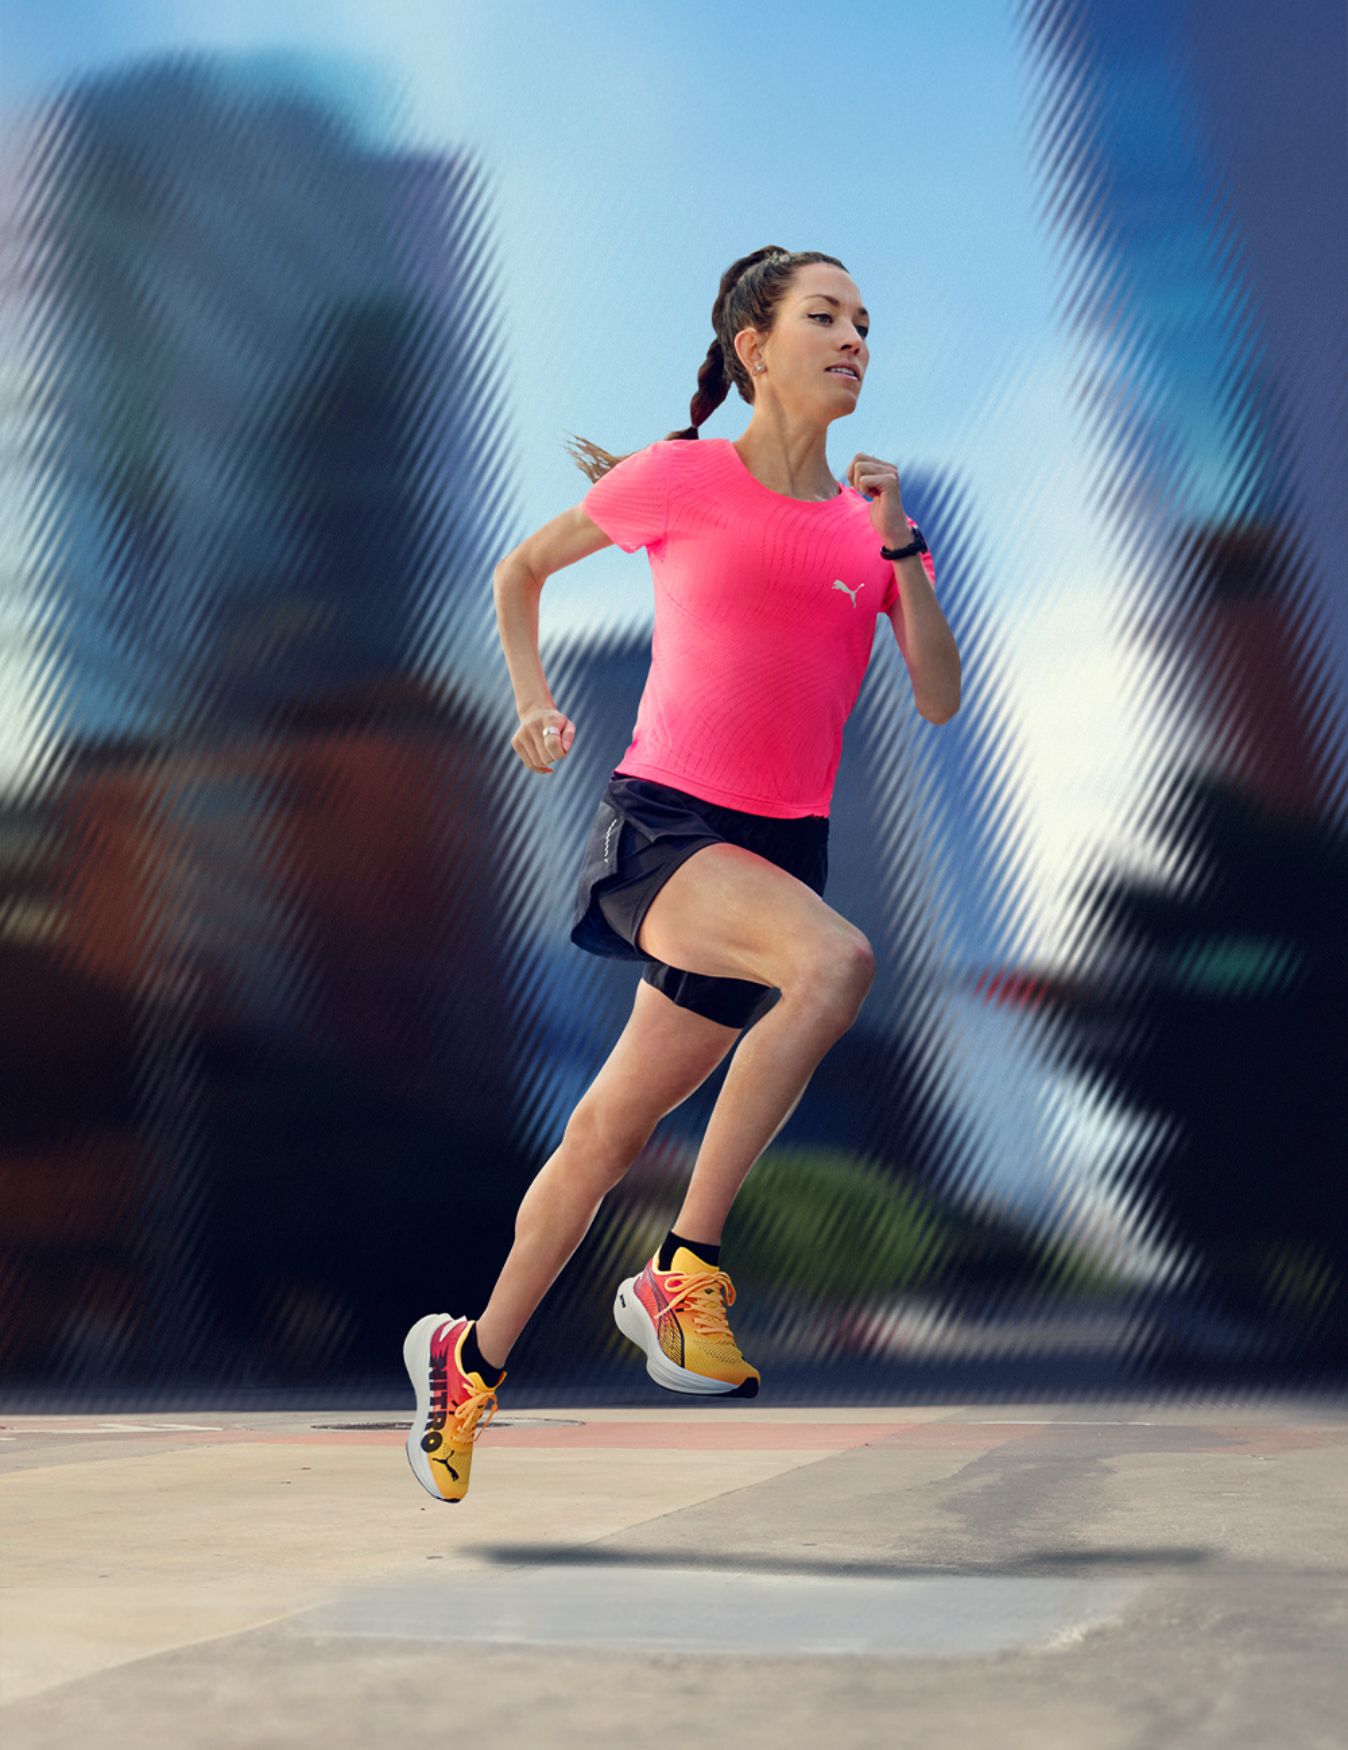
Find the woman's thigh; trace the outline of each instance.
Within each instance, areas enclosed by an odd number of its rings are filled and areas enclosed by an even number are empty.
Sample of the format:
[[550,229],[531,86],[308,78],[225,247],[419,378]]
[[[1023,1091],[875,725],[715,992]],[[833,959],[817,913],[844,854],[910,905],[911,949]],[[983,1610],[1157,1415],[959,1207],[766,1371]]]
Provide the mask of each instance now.
[[864,934],[832,908],[811,887],[772,862],[739,845],[721,842],[700,847],[674,870],[652,898],[636,934],[636,945],[659,961],[701,975],[745,979],[784,989],[797,974],[868,957],[871,948]]
[[723,1025],[675,1003],[648,983],[637,981],[632,1014],[599,1073],[577,1107],[577,1114],[601,1124],[608,1133],[626,1133],[626,1139],[640,1146],[660,1119],[687,1099],[718,1066],[739,1036],[739,1028]]

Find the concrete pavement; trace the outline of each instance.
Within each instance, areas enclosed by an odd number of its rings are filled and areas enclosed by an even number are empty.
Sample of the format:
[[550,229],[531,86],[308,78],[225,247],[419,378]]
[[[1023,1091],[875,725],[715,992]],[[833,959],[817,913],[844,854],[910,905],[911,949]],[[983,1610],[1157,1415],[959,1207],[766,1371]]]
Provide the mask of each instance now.
[[493,1745],[616,1746],[659,1724],[745,1744],[1028,1746],[1041,1750],[1274,1745],[1286,1750],[1343,1750],[1348,1699],[1341,1668],[1348,1627],[1348,1406],[1337,1400],[809,1409],[670,1401],[662,1393],[649,1409],[501,1409],[479,1443],[470,1496],[458,1507],[433,1503],[411,1478],[402,1449],[408,1406],[364,1413],[12,1416],[0,1421],[0,1527],[6,1549],[0,1610],[0,1733],[8,1750],[69,1743],[72,1733],[100,1746],[362,1744],[385,1734],[465,1734]]

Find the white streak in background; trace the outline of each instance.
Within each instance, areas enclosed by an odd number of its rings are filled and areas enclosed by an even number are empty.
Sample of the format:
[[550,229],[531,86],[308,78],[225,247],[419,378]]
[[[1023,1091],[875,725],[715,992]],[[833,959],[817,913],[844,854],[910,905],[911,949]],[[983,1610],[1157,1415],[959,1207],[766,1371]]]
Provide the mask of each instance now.
[[44,569],[37,556],[39,507],[34,500],[40,484],[32,460],[41,440],[36,429],[40,416],[34,407],[35,387],[25,376],[13,338],[0,339],[0,491],[6,508],[0,518],[0,797],[11,798],[45,780],[46,760],[41,756],[48,711],[41,698],[50,682],[50,655],[44,654],[54,634],[42,621],[42,604],[32,588]]
[[1038,1090],[1044,1111],[1046,1180],[1054,1189],[1040,1215],[1057,1238],[1071,1241],[1080,1256],[1089,1257],[1127,1279],[1159,1285],[1183,1267],[1184,1253],[1154,1239],[1152,1221],[1140,1161],[1163,1158],[1174,1141],[1167,1121],[1125,1109],[1087,1076],[1055,1071],[1046,1074]]

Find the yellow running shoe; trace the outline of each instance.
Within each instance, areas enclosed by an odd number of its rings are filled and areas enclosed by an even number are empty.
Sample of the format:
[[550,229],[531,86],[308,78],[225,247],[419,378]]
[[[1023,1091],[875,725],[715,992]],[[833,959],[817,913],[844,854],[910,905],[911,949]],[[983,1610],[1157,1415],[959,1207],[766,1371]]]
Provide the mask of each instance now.
[[410,1328],[404,1342],[404,1361],[416,1395],[416,1409],[406,1443],[407,1456],[415,1477],[436,1500],[458,1502],[468,1491],[474,1443],[489,1424],[497,1408],[495,1390],[478,1371],[466,1371],[459,1365],[463,1341],[473,1320],[444,1313],[425,1316]]
[[761,1374],[744,1359],[729,1328],[726,1309],[735,1300],[735,1291],[728,1273],[703,1261],[689,1247],[677,1246],[669,1272],[657,1269],[658,1251],[639,1274],[621,1282],[612,1310],[619,1329],[646,1355],[646,1372],[656,1383],[674,1391],[697,1395],[757,1395]]

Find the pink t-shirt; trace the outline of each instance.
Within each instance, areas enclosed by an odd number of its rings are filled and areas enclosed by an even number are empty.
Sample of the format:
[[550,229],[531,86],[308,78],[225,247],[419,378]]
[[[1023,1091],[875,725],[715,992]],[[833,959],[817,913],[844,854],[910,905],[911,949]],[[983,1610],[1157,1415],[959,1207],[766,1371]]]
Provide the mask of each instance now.
[[[625,458],[593,484],[580,502],[586,514],[626,552],[645,545],[654,581],[655,611],[651,664],[630,745],[614,770],[674,786],[714,803],[775,818],[828,814],[842,749],[843,729],[861,688],[879,618],[899,593],[894,564],[882,558],[867,499],[848,485],[833,499],[805,502],[776,492],[756,480],[728,438],[658,440]],[[934,585],[934,564],[928,552],[921,562]]]

